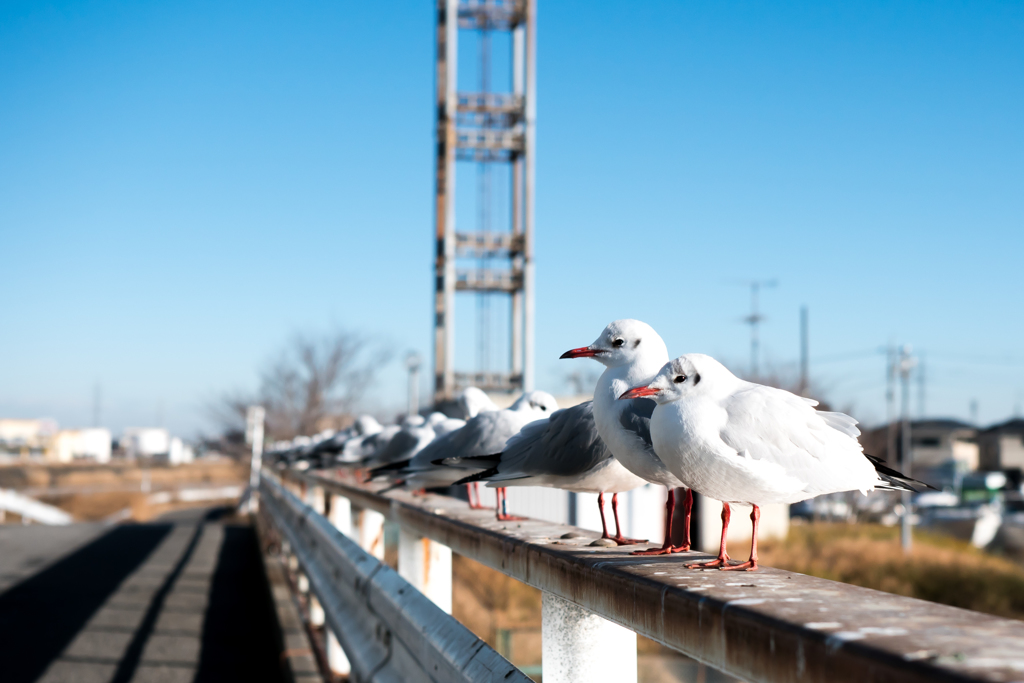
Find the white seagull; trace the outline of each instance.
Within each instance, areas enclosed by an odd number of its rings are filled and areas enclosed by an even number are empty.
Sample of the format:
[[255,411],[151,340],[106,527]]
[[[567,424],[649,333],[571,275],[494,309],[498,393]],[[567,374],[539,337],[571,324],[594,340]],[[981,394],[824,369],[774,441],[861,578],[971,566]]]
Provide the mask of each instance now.
[[[489,487],[526,486],[552,487],[580,493],[597,493],[604,539],[610,539],[619,545],[631,545],[645,541],[623,537],[617,511],[617,494],[644,485],[646,481],[625,469],[614,457],[598,434],[594,419],[593,402],[587,401],[576,406],[556,411],[548,419],[538,420],[527,425],[516,435],[509,439],[503,451],[496,455],[487,455],[469,459],[489,469],[455,483],[487,482]],[[612,493],[612,507],[616,530],[615,537],[609,534],[605,518],[604,493]]]
[[[476,465],[471,462],[472,457],[497,453],[504,448],[507,441],[529,423],[547,416],[557,410],[557,401],[549,393],[542,391],[532,391],[524,394],[507,410],[487,410],[468,420],[465,426],[437,439],[418,452],[401,467],[378,468],[370,472],[372,477],[386,476],[408,488],[429,488],[450,486],[457,480],[484,469],[486,465]],[[437,464],[442,460],[453,465],[447,467]],[[508,517],[499,510],[499,519]],[[499,502],[503,495],[503,490],[499,495]]]
[[591,345],[566,351],[560,358],[592,357],[606,367],[598,381],[594,398],[594,414],[598,433],[620,464],[632,473],[648,482],[664,485],[668,488],[665,523],[665,536],[662,548],[633,552],[638,555],[665,554],[689,550],[689,524],[692,495],[688,490],[685,499],[685,539],[682,545],[674,546],[671,541],[672,516],[675,504],[673,489],[686,485],[666,467],[653,448],[650,433],[650,419],[656,404],[646,398],[629,401],[617,400],[622,393],[632,387],[649,382],[669,359],[667,348],[661,337],[648,324],[632,319],[622,319],[611,322]]
[[[435,439],[435,431],[422,415],[408,415],[403,419],[402,423],[389,438],[385,439],[378,438],[374,452],[363,460],[361,465],[365,467],[376,467],[398,461],[408,460]],[[390,429],[386,428],[379,434],[382,436],[388,433]]]
[[[875,489],[914,491],[913,482],[866,455],[856,438],[860,433],[853,418],[842,413],[815,410],[816,402],[779,389],[740,380],[715,359],[703,354],[686,354],[667,363],[652,381],[623,393],[621,398],[653,397],[658,404],[650,426],[655,450],[676,476],[697,492],[723,502],[721,548],[718,559],[691,567],[756,570],[759,505],[774,503],[794,503],[823,494],[857,490],[866,493]],[[751,505],[752,536],[750,560],[741,564],[729,566],[726,550],[726,532],[731,514],[730,503]]]

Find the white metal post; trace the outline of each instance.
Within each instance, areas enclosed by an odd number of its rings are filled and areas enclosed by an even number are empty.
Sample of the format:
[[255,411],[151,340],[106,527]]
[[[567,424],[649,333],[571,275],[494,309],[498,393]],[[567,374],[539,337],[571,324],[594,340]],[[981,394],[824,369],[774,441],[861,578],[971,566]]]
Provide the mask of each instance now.
[[575,683],[579,681],[590,683],[637,683],[637,644],[636,633],[609,621],[585,609],[544,591],[542,595],[542,662],[544,683]]
[[380,560],[384,560],[384,517],[381,513],[367,509],[352,507],[352,518],[355,523],[354,539],[362,549]]
[[329,628],[325,628],[328,664],[333,674],[341,676],[348,676],[351,672],[351,665],[348,658],[336,637]]
[[309,617],[311,625],[318,628],[324,626],[325,622],[325,613],[319,599],[313,594],[309,594]]
[[331,495],[331,502],[329,516],[329,520],[334,527],[347,537],[352,537],[352,507],[348,498],[338,495]]
[[246,432],[247,440],[251,443],[252,451],[251,459],[249,513],[255,513],[258,509],[258,493],[263,450],[265,409],[261,406],[250,406],[247,412],[247,428]]
[[450,548],[427,538],[408,532],[402,528],[399,533],[398,562],[398,573],[407,581],[447,613],[451,614],[452,604],[452,553]]
[[322,515],[325,513],[325,504],[326,506],[325,492],[323,488],[319,486],[311,486],[307,488],[305,502],[318,513]]
[[[352,507],[349,499],[339,495],[331,494],[328,518],[332,525],[348,537],[352,537]],[[325,635],[328,665],[333,673],[340,676],[348,676],[351,672],[351,665],[347,656],[333,632],[325,624]]]

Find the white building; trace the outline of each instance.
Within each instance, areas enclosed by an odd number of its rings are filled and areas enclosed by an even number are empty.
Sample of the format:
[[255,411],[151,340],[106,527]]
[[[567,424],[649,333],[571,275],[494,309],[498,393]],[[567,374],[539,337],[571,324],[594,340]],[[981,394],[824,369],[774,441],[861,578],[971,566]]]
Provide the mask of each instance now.
[[121,446],[128,458],[167,456],[170,450],[170,437],[168,431],[162,428],[126,428],[121,439]]
[[46,447],[53,436],[59,429],[56,420],[46,418],[40,419],[0,419],[0,445],[11,451],[18,451],[23,448],[32,449],[42,449]]
[[190,463],[194,460],[194,452],[191,446],[183,443],[182,439],[178,437],[173,437],[170,441],[170,445],[167,454],[167,462],[171,465],[176,465]]
[[104,428],[88,428],[73,430],[60,430],[53,439],[52,448],[53,459],[64,464],[70,462],[77,458],[93,459],[98,463],[106,463],[110,461],[111,455],[111,432]]

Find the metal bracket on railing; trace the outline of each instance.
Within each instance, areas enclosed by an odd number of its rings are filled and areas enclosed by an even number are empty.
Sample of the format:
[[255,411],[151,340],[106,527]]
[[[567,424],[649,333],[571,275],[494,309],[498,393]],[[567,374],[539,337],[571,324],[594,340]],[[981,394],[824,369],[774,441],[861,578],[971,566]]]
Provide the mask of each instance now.
[[332,526],[330,522],[287,490],[264,470],[260,485],[262,507],[297,558],[324,610],[327,623],[345,650],[352,667],[352,680],[362,683],[425,681],[495,681],[526,683],[531,680],[456,620],[444,612],[387,566],[366,552]]

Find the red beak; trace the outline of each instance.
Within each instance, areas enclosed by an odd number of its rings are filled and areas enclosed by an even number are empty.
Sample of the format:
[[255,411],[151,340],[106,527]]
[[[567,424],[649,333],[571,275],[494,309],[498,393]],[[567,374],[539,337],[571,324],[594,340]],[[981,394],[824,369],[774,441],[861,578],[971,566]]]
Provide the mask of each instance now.
[[600,350],[595,350],[589,347],[582,347],[578,348],[572,349],[560,355],[560,359],[588,357],[593,357],[599,354]]
[[627,399],[631,399],[652,396],[659,394],[661,390],[659,389],[648,386],[642,386],[638,387],[635,387],[623,393],[619,398],[619,400]]

